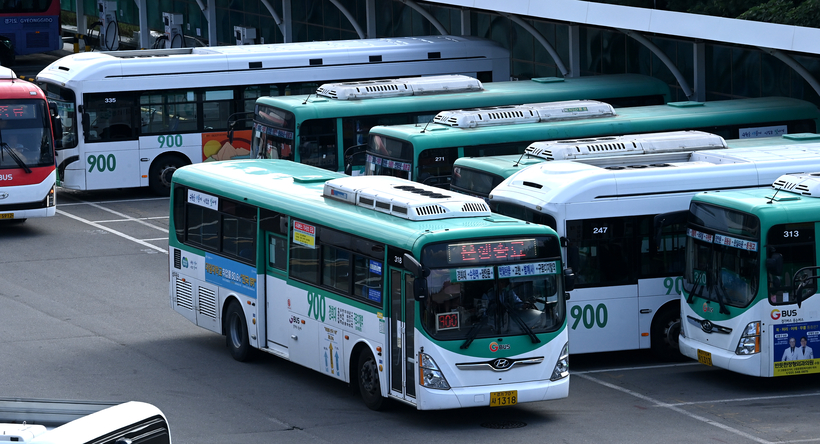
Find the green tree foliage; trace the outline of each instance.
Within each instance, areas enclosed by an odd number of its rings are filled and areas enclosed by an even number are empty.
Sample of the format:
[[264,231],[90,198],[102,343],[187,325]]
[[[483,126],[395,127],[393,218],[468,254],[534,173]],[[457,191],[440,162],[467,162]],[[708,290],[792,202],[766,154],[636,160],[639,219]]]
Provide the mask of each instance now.
[[591,0],[603,3],[663,10],[706,15],[799,26],[820,28],[820,0],[771,0],[764,2],[756,0],[612,0]]

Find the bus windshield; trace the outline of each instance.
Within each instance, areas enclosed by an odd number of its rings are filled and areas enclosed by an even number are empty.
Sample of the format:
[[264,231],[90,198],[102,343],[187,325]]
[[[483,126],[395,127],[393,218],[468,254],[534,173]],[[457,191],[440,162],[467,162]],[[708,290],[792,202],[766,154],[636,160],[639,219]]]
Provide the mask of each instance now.
[[49,0],[45,1],[20,1],[0,2],[0,14],[19,13],[42,13],[47,11],[55,0]]
[[429,297],[421,306],[421,325],[436,340],[463,340],[468,347],[472,339],[516,335],[533,335],[555,331],[563,324],[565,316],[565,304],[560,276],[561,268],[557,257],[558,249],[557,238],[532,238],[526,239],[499,240],[436,245],[425,247],[422,263],[431,270],[427,280]]
[[2,142],[2,151],[0,151],[0,169],[5,169],[48,166],[54,164],[53,148],[51,142],[48,114],[44,101],[38,100],[0,100],[0,142]]
[[55,104],[59,115],[62,128],[56,128],[55,148],[58,150],[72,148],[76,147],[78,142],[77,131],[75,94],[72,90],[60,87],[50,83],[40,82],[38,85],[46,95],[49,102]]
[[760,224],[758,219],[752,215],[705,204],[691,203],[687,233],[686,262],[683,280],[684,290],[688,295],[690,304],[694,296],[718,302],[722,313],[729,314],[727,306],[744,308],[749,305],[755,298],[758,292],[760,267]]
[[279,109],[257,104],[254,119],[251,152],[251,158],[279,159],[293,160],[293,151],[295,132],[294,117],[292,113]]
[[371,134],[369,137],[365,167],[365,175],[381,175],[398,177],[412,180],[413,147],[410,143],[375,134]]
[[494,174],[481,171],[470,168],[455,166],[453,172],[453,176],[451,186],[451,190],[457,191],[466,194],[487,199],[491,191],[503,181],[502,177]]

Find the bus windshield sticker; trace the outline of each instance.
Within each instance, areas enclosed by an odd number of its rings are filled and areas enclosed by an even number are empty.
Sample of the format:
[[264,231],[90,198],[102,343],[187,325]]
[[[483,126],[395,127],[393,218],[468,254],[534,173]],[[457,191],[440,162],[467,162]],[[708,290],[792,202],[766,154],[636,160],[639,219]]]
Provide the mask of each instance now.
[[788,134],[788,125],[779,125],[775,126],[760,127],[748,128],[739,128],[739,139],[757,138],[764,137],[777,137]]
[[381,276],[382,274],[382,266],[381,262],[373,260],[369,260],[369,268],[371,273]]
[[740,239],[722,235],[717,234],[714,236],[715,240],[714,243],[725,246],[732,247],[738,249],[756,252],[758,251],[758,243],[753,241],[748,241]]
[[709,243],[712,243],[713,239],[713,236],[696,230],[691,229],[687,229],[687,236]]
[[189,189],[188,192],[188,202],[192,204],[215,210],[218,210],[218,197],[199,192]]
[[507,278],[522,277],[557,273],[557,264],[554,260],[550,262],[544,262],[498,266],[498,272],[499,278]]
[[476,281],[485,280],[492,280],[495,276],[493,267],[481,267],[477,268],[469,268],[451,269],[450,282],[456,282]]
[[315,240],[315,227],[298,221],[294,221],[294,226],[293,241],[294,243],[308,247],[312,249],[316,249]]
[[412,171],[412,164],[410,163],[391,160],[386,159],[368,154],[366,159],[367,163],[369,163],[384,167],[401,171]]

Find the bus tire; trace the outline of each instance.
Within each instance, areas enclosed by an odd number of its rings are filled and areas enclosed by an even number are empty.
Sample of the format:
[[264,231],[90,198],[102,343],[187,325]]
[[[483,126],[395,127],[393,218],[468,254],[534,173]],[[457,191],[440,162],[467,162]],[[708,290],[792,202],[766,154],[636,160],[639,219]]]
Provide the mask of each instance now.
[[156,195],[166,196],[170,195],[171,180],[174,172],[179,168],[189,163],[179,155],[170,154],[160,156],[153,161],[149,169],[149,187]]
[[653,320],[651,330],[651,348],[654,355],[658,358],[667,361],[678,360],[683,357],[679,349],[679,337],[681,326],[680,311],[677,304],[670,304],[661,308],[657,315]]
[[236,300],[232,300],[227,308],[224,323],[224,329],[226,337],[226,344],[233,358],[238,361],[243,362],[249,360],[251,356],[252,348],[249,343],[248,333],[248,329],[244,313],[240,304]]
[[357,377],[359,390],[365,405],[372,410],[380,411],[384,403],[384,399],[381,394],[381,387],[379,377],[378,365],[372,354],[369,350],[364,350],[359,353]]

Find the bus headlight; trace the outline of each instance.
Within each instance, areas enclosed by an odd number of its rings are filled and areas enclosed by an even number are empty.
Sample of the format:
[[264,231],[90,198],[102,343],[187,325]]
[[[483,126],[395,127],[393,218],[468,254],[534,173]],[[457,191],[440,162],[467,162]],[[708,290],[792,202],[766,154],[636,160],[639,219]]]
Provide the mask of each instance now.
[[563,347],[560,355],[555,365],[550,381],[556,381],[566,377],[569,375],[569,366],[568,345],[568,341]]
[[50,207],[55,206],[55,190],[54,185],[48,193],[47,198],[47,207]]
[[741,355],[748,355],[755,354],[760,352],[760,321],[755,321],[750,323],[746,326],[737,346],[736,354]]
[[424,353],[419,353],[419,365],[420,379],[422,386],[433,389],[448,390],[451,388],[445,378],[433,359],[428,355]]

